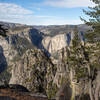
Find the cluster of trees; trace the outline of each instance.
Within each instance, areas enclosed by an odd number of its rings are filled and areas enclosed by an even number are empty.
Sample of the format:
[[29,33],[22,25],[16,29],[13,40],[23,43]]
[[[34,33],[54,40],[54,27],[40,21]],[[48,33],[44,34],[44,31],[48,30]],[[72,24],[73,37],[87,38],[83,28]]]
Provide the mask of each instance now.
[[[92,27],[92,30],[89,30],[87,34],[86,33],[85,37],[87,41],[83,46],[79,41],[81,40],[78,37],[77,31],[76,29],[74,40],[73,38],[72,44],[73,44],[69,52],[68,62],[69,62],[68,64],[70,69],[71,75],[71,80],[72,82],[74,77],[75,78],[77,79],[76,83],[81,80],[79,79],[87,80],[88,82],[89,94],[90,100],[99,100],[100,98],[99,94],[100,92],[100,84],[97,78],[99,76],[100,70],[99,72],[100,68],[100,0],[90,0],[96,4],[95,7],[89,7],[90,10],[89,11],[83,10],[84,13],[90,17],[90,19],[88,21],[82,18],[80,19],[86,24]],[[71,100],[75,100],[74,93],[73,94]],[[73,83],[72,86],[74,92],[75,92]],[[75,71],[75,74],[72,72]],[[85,92],[81,93],[84,94],[84,93]]]
[[[86,24],[93,27],[91,28],[94,30],[88,31],[90,32],[86,35],[87,41],[88,39],[90,43],[91,42],[96,46],[92,46],[90,49],[89,51],[88,49],[88,69],[89,85],[89,89],[90,99],[93,100],[99,100],[100,96],[99,98],[100,87],[100,83],[97,81],[95,88],[94,87],[93,81],[96,79],[98,72],[98,71],[100,68],[100,0],[90,0],[95,3],[95,7],[89,7],[90,11],[87,11],[83,10],[84,13],[90,17],[89,21],[87,21],[83,19],[82,19],[85,23]],[[92,52],[92,56],[94,53],[94,59],[96,59],[91,61],[92,57],[91,59],[91,55],[89,59],[89,56]]]

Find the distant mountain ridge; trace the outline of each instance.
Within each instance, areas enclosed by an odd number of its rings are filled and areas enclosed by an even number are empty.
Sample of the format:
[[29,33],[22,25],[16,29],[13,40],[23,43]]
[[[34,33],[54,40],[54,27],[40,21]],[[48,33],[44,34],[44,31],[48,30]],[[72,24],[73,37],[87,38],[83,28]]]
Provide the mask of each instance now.
[[34,28],[40,31],[46,35],[47,36],[54,36],[60,34],[66,33],[73,30],[77,25],[78,30],[81,31],[86,32],[88,30],[93,29],[91,27],[84,24],[74,25],[50,25],[46,26],[42,25],[27,25],[23,24],[15,23],[4,22],[0,21],[0,24],[5,25],[3,26],[13,30],[18,30],[22,28],[22,29],[27,28],[31,28],[29,27]]
[[25,24],[13,23],[0,21],[0,24],[3,25],[8,28],[14,28],[18,26],[27,26]]

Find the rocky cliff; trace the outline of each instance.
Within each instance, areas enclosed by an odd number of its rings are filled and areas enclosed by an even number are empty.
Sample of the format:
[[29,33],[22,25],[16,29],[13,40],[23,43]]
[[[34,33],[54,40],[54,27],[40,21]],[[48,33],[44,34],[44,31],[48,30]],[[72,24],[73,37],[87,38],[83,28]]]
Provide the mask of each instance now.
[[[85,77],[85,75],[88,76],[87,69],[82,70],[90,65],[89,64],[87,57],[87,52],[85,55],[85,53],[82,46],[80,45],[74,48],[73,46],[67,47],[67,41],[66,36],[64,33],[54,34],[51,36],[44,33],[42,33],[46,31],[41,31],[28,26],[26,27],[13,27],[15,28],[9,30],[9,33],[7,38],[0,37],[0,57],[1,55],[0,64],[0,85],[2,82],[2,80],[6,80],[11,84],[18,84],[22,85],[26,87],[32,92],[37,93],[41,93],[46,95],[50,98],[55,98],[58,100],[68,100],[73,99],[74,96],[77,100],[77,98],[81,98],[83,94],[88,98],[90,96],[87,96],[89,93],[89,78],[94,77]],[[86,46],[86,50],[90,53],[88,53],[90,58],[90,63],[94,61],[98,60],[99,56],[100,49],[98,48],[97,50],[97,45],[93,44],[95,45],[91,47]],[[97,84],[99,88],[99,82],[98,82],[100,74],[100,72],[96,70],[96,75],[97,75],[93,81],[93,87],[94,89]],[[52,32],[58,30],[58,26],[51,26],[55,29],[50,32]],[[59,29],[64,29],[67,27],[65,26],[61,26],[63,27]],[[92,65],[100,66],[98,64],[92,63]],[[99,52],[96,56],[95,52]],[[93,47],[97,51],[92,51],[94,50]],[[76,45],[75,42],[74,40],[74,45]],[[88,99],[82,99],[85,100],[90,100]],[[64,31],[66,30],[62,30],[62,32]],[[48,53],[50,53],[49,57]],[[94,58],[98,57],[97,58],[97,59]],[[74,26],[69,26],[72,27]],[[92,53],[89,52],[91,51]]]
[[[7,70],[3,69],[4,70],[1,74],[1,75],[0,79],[2,84],[2,80],[5,80],[10,81],[11,84],[20,84],[28,88],[30,91],[38,93],[37,92],[43,93],[49,97],[55,97],[55,95],[57,91],[61,84],[61,81],[59,84],[58,80],[59,82],[61,78],[59,78],[58,72],[58,70],[56,74],[56,70],[59,69],[59,66],[57,69],[57,65],[54,65],[52,61],[56,60],[54,59],[48,58],[48,57],[45,52],[45,51],[49,51],[50,53],[55,52],[56,52],[66,46],[66,42],[64,34],[62,35],[58,35],[49,39],[47,38],[49,37],[44,37],[43,33],[42,33],[36,29],[35,29],[28,27],[29,28],[20,29],[22,28],[11,30],[10,28],[8,37],[5,38],[1,37],[0,38],[1,51],[2,59],[0,59],[1,63],[0,67],[4,68],[8,68],[6,69]],[[0,70],[2,71],[2,69]],[[2,77],[3,76],[5,77]]]
[[41,50],[35,49],[29,49],[31,50],[27,50],[20,59],[19,61],[15,62],[15,63],[12,69],[12,75],[10,80],[10,84],[18,84],[22,85],[26,87],[31,91],[35,93],[45,93],[43,94],[48,95],[49,88],[53,88],[53,86],[51,84],[54,78],[56,70],[56,68],[52,62]]
[[[7,71],[9,70],[10,73],[9,74],[11,74],[11,72],[13,65],[16,61],[20,59],[20,58],[28,49],[32,49],[36,48],[40,49],[42,46],[41,42],[42,38],[42,33],[35,29],[28,27],[26,28],[18,28],[14,30],[12,30],[10,29],[7,37],[4,37],[0,36],[0,58],[1,56],[0,61],[0,73],[6,69],[7,67]],[[5,75],[6,77],[6,73],[4,71],[4,74],[2,73],[1,77]],[[0,79],[1,80],[0,83],[4,82]],[[5,80],[6,78],[4,77],[3,79]],[[8,71],[7,73],[8,77],[9,75],[8,76]],[[7,80],[9,80],[8,78]]]
[[9,30],[9,34],[11,34],[7,36],[9,37],[3,38],[5,37],[0,37],[0,46],[1,46],[3,50],[1,51],[4,55],[8,63],[12,60],[14,60],[14,57],[19,56],[20,56],[28,49],[36,47],[39,48],[41,47],[42,36],[41,32],[38,31],[38,30],[31,28],[27,27],[29,28],[21,29],[22,28],[15,30],[17,29],[13,30]]

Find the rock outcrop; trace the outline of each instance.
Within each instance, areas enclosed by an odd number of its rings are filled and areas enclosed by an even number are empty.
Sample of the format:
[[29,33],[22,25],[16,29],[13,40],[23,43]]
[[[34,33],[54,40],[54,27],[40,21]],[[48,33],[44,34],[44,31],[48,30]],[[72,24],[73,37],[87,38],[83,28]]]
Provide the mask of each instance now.
[[15,63],[12,70],[12,75],[10,80],[10,84],[20,84],[28,88],[30,91],[38,93],[39,91],[39,93],[43,93],[48,95],[47,90],[48,90],[50,86],[49,85],[53,80],[55,75],[56,69],[55,67],[49,58],[46,56],[45,55],[43,52],[37,49],[32,49],[34,50],[30,49],[32,50],[27,50],[23,55],[20,60]]
[[19,56],[21,56],[27,49],[31,49],[35,47],[34,46],[38,48],[42,47],[41,40],[42,42],[42,33],[35,29],[31,28],[28,27],[28,28],[16,30],[11,31],[13,30],[8,31],[10,32],[9,34],[11,35],[7,35],[9,36],[5,38],[0,36],[0,42],[1,40],[0,45],[1,46],[3,50],[0,49],[0,50],[2,53],[2,55],[3,53],[8,64],[9,65],[11,65],[11,61],[18,57]]
[[[6,37],[4,37],[0,36],[0,73],[3,72],[0,77],[0,85],[2,82],[3,84],[3,79],[6,80],[4,79],[10,80],[6,78],[7,77],[10,76],[12,68],[14,63],[18,61],[23,54],[29,49],[34,49],[35,47],[38,48],[42,47],[41,41],[42,37],[41,33],[37,30],[29,27],[28,28],[15,30],[12,30],[8,31],[13,33],[8,33],[10,34]],[[4,69],[8,68],[7,69],[7,70]],[[3,78],[1,77],[5,77],[5,78]],[[8,74],[9,72],[9,76]],[[2,81],[1,79],[2,78]]]

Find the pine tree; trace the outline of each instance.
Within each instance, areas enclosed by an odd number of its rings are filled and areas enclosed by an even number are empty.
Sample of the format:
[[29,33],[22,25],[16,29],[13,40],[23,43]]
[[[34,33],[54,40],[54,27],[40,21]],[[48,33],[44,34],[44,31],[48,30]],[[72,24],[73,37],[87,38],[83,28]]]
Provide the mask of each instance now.
[[[85,51],[83,45],[81,44],[81,40],[79,36],[79,33],[77,27],[75,27],[74,31],[73,29],[74,33],[74,37],[72,41],[72,46],[69,47],[71,48],[67,50],[69,50],[69,54],[68,55],[70,56],[67,56],[68,65],[70,73],[70,80],[72,91],[72,95],[71,100],[75,100],[75,95],[76,97],[75,93],[76,95],[76,90],[75,90],[77,83],[78,85],[80,80],[84,81],[87,76],[88,78],[87,69],[87,61],[85,60],[84,53]],[[84,87],[83,85],[81,89],[80,87],[81,92],[79,98],[79,100],[81,100],[82,95],[83,97],[84,91]]]
[[[86,34],[86,39],[87,37],[88,42],[90,42],[90,46],[86,48],[85,46],[84,48],[85,52],[83,53],[85,54],[87,50],[88,54],[87,52],[88,56],[85,58],[88,58],[87,62],[88,68],[89,85],[89,89],[90,99],[93,100],[99,100],[99,93],[100,85],[98,82],[95,87],[94,89],[94,83],[92,83],[96,80],[97,74],[98,69],[100,69],[99,66],[100,68],[100,60],[99,62],[100,54],[100,0],[92,0],[90,1],[94,2],[95,5],[96,3],[95,7],[89,7],[90,10],[89,11],[83,10],[84,13],[90,17],[90,19],[88,21],[82,18],[80,19],[83,20],[85,23],[86,24],[92,27],[92,30],[88,31],[88,34]],[[91,43],[92,41],[92,45]]]
[[88,21],[82,18],[80,19],[86,23],[84,24],[90,25],[88,26],[92,26],[92,30],[89,31],[86,37],[89,39],[87,40],[92,40],[92,42],[99,40],[100,40],[100,0],[92,0],[90,1],[94,2],[95,5],[96,3],[95,7],[88,7],[89,9],[89,11],[83,10],[84,13],[90,17],[90,19]]
[[[70,52],[69,50],[70,55],[68,57],[67,55],[69,70],[70,68],[70,77],[72,89],[72,96],[71,100],[74,100],[75,96],[75,84],[78,84],[76,83],[81,81],[83,82],[88,81],[88,88],[87,88],[89,91],[90,99],[93,100],[99,100],[99,96],[98,93],[99,95],[100,84],[98,83],[94,84],[95,80],[96,82],[97,75],[97,71],[100,65],[100,47],[99,43],[95,45],[94,43],[90,45],[89,46],[87,42],[86,41],[85,45],[82,45],[77,31],[75,28],[74,34],[75,33],[74,37],[72,41],[72,46],[70,48]],[[83,83],[84,87],[83,85],[81,91],[80,96],[79,98],[83,97],[84,99],[85,93],[84,95],[85,89],[84,90],[85,86],[85,83]],[[80,98],[79,100],[81,100]]]

